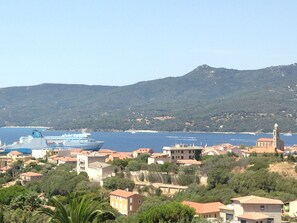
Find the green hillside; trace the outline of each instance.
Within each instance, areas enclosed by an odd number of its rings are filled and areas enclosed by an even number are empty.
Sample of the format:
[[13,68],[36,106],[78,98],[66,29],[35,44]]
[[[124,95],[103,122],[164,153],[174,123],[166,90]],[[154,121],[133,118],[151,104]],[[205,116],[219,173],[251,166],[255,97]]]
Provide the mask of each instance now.
[[137,83],[132,85],[120,87],[114,86],[99,86],[52,84],[44,84],[35,86],[0,88],[0,126],[19,125],[40,125],[51,126],[55,128],[68,129],[89,127],[94,130],[126,130],[132,127],[136,129],[149,129],[169,131],[270,131],[275,122],[279,123],[282,130],[297,132],[296,116],[297,104],[297,63],[292,65],[271,67],[257,70],[239,70],[220,68],[215,68],[204,65],[198,67],[186,75],[179,77],[170,77],[162,79]]

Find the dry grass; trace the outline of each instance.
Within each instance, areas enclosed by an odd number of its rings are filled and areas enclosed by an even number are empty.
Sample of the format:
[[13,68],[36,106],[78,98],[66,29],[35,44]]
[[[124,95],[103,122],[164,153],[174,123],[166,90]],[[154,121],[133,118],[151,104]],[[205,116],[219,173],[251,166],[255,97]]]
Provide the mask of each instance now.
[[281,162],[283,163],[279,163],[271,164],[269,166],[269,171],[274,172],[276,172],[286,177],[292,177],[296,179],[297,179],[297,173],[295,171],[295,165],[297,164],[285,162]]

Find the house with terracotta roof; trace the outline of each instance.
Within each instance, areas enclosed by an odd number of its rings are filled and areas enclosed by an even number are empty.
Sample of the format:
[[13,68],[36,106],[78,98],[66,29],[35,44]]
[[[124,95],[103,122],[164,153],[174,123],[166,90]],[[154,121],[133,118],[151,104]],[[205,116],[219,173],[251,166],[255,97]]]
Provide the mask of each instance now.
[[58,166],[62,164],[67,164],[65,163],[70,164],[76,164],[77,160],[76,158],[70,157],[57,157],[56,160],[57,160],[57,164]]
[[134,158],[135,158],[139,156],[141,154],[152,154],[153,152],[154,151],[150,148],[140,148],[132,152],[133,159]]
[[0,168],[0,173],[7,173],[12,170],[12,167],[8,166],[4,166]]
[[13,159],[18,158],[23,156],[23,153],[16,151],[12,151],[8,153],[7,156],[8,157],[12,158]]
[[41,179],[43,175],[39,173],[31,172],[24,172],[26,173],[21,173],[20,176],[21,182],[23,183],[35,181]]
[[231,199],[233,203],[220,208],[220,217],[225,221],[230,221],[244,223],[281,223],[281,220],[283,203],[281,200],[273,199],[256,196],[251,195],[251,196],[240,197]]
[[186,205],[194,209],[197,216],[205,218],[209,220],[219,219],[220,217],[220,208],[224,206],[225,205],[220,202],[201,203],[187,201],[183,201],[182,204]]
[[137,193],[131,192],[124,190],[119,189],[111,192],[110,193],[110,205],[119,212],[124,215],[128,215],[132,213],[135,213],[142,204],[143,202],[143,196]]
[[273,139],[271,138],[259,138],[258,140],[257,138],[256,145],[258,147],[264,147],[273,146]]
[[276,147],[270,146],[266,146],[268,147],[253,147],[249,149],[246,153],[250,155],[251,154],[282,154],[283,152],[284,151],[274,148]]
[[100,149],[97,153],[101,155],[108,156],[114,153],[116,153],[116,151],[108,149]]
[[132,157],[132,153],[130,152],[118,152],[110,154],[108,159],[105,161],[109,162],[107,161],[112,161],[118,159],[122,160],[127,159],[133,158]]
[[166,162],[170,162],[170,159],[168,154],[162,153],[154,153],[149,157],[148,158],[148,165],[153,164],[164,164]]

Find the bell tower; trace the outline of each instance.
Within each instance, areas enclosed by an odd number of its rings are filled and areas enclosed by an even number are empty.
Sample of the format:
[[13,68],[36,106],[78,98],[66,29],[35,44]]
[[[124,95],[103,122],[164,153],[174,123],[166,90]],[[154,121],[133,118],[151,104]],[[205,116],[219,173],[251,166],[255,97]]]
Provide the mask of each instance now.
[[281,149],[278,147],[280,147],[280,143],[279,132],[278,125],[276,124],[274,125],[273,134],[273,147],[277,149]]

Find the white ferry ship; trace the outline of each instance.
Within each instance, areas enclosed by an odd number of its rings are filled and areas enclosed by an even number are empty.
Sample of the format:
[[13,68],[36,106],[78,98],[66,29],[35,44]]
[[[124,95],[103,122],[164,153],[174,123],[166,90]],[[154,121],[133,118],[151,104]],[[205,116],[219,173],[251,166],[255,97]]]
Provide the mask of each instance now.
[[15,142],[11,145],[3,146],[0,149],[4,150],[4,152],[17,151],[24,153],[31,153],[32,149],[36,150],[51,149],[63,149],[80,148],[84,150],[88,150],[97,151],[103,146],[104,142],[95,140],[89,137],[92,135],[90,133],[70,134],[64,134],[60,136],[43,136],[41,132],[37,130],[33,130],[32,135],[20,137],[19,141]]

